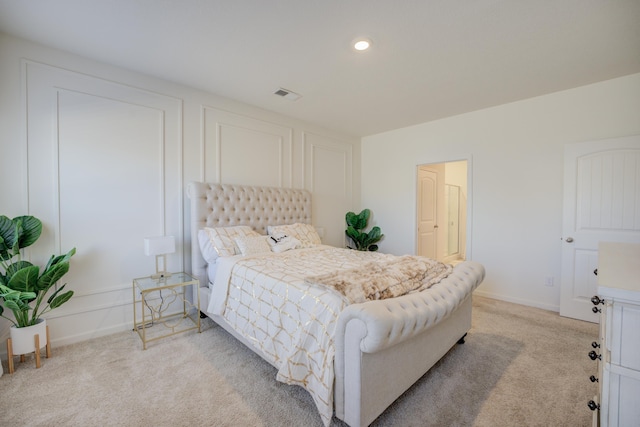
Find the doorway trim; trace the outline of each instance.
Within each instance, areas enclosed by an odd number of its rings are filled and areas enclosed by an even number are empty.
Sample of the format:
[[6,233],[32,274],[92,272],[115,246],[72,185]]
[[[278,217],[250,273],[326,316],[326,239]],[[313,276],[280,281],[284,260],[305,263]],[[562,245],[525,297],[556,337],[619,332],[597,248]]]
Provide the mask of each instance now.
[[473,230],[473,155],[469,155],[465,157],[451,158],[443,160],[437,160],[417,163],[415,166],[414,192],[415,198],[414,213],[414,249],[416,254],[418,253],[419,245],[418,227],[419,223],[418,213],[420,200],[419,199],[419,186],[418,188],[419,172],[421,167],[439,164],[452,163],[463,161],[467,161],[467,196],[466,217],[465,260],[472,260],[473,252],[472,242]]

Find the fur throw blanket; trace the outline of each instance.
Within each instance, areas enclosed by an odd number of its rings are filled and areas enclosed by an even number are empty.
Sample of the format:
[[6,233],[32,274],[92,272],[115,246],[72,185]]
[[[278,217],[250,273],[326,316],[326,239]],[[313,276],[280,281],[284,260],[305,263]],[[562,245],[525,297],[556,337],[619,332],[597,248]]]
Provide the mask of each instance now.
[[330,273],[306,278],[305,282],[311,285],[324,286],[336,291],[345,297],[351,303],[360,303],[372,300],[391,298],[426,289],[448,276],[452,271],[452,266],[425,257],[403,256],[382,263],[370,262],[361,267],[347,270],[340,270]]

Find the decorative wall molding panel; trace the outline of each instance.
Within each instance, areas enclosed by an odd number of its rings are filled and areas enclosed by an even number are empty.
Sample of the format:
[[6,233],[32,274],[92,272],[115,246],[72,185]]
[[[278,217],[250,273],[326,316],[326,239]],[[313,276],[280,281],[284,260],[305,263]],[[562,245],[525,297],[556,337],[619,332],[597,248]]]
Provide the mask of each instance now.
[[[28,181],[26,191],[30,213],[42,219],[44,227],[43,238],[33,247],[32,257],[40,262],[53,253],[63,253],[76,246],[77,252],[65,279],[76,294],[58,315],[65,313],[72,319],[68,322],[62,317],[52,319],[56,323],[69,323],[66,335],[83,334],[92,312],[103,312],[94,315],[103,320],[115,309],[118,313],[111,321],[118,326],[132,321],[129,311],[117,308],[122,303],[119,289],[130,285],[132,278],[147,275],[154,271],[154,260],[143,254],[143,238],[152,235],[172,234],[182,241],[182,177],[181,102],[177,99],[38,63],[25,61],[23,65],[26,98],[27,148]],[[169,258],[172,269],[181,270],[183,266],[181,252]],[[100,299],[82,297],[108,290]],[[51,327],[53,340],[61,328]]]
[[[324,242],[331,245],[345,246],[344,228],[337,227],[336,224],[341,224],[346,227],[344,216],[352,207],[352,146],[329,138],[311,133],[303,132],[303,139],[305,158],[305,187],[313,193],[313,219],[314,225],[325,228]],[[324,209],[319,209],[320,205]],[[331,209],[326,209],[329,205]]]
[[[301,188],[313,184],[318,194],[315,223],[326,228],[325,243],[342,244],[345,205],[351,207],[353,170],[352,147],[357,147],[360,140],[331,132],[300,121],[196,89],[183,86],[0,34],[0,65],[2,70],[0,108],[4,112],[0,134],[6,143],[1,144],[0,168],[13,179],[3,181],[2,202],[5,215],[33,214],[43,220],[44,232],[37,244],[27,249],[25,256],[33,262],[45,263],[51,255],[78,249],[64,282],[76,293],[68,303],[47,315],[54,347],[129,330],[133,327],[133,278],[145,277],[155,272],[155,259],[144,255],[144,237],[168,235],[176,236],[176,253],[167,256],[168,271],[190,271],[190,237],[183,232],[191,226],[184,184],[192,180]],[[9,337],[9,322],[0,322],[0,341]],[[315,170],[314,181],[304,177],[306,172]],[[309,132],[333,134],[333,140]]]
[[288,127],[206,106],[203,109],[203,149],[202,158],[204,162],[204,181],[209,182],[228,183],[246,185],[262,185],[278,187],[292,187],[293,171],[293,129]]

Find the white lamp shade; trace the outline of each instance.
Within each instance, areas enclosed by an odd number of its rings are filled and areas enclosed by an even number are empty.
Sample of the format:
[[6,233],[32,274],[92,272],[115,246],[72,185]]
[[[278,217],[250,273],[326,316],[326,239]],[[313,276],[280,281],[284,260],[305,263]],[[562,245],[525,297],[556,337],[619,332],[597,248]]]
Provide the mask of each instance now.
[[167,254],[175,252],[175,236],[159,236],[157,237],[148,237],[144,239],[145,255],[149,256],[153,256]]

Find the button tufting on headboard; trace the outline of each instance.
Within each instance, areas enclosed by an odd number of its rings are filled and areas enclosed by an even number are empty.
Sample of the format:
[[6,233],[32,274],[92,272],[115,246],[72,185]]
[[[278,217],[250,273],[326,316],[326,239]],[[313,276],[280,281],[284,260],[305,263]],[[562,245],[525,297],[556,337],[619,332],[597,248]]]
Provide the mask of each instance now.
[[192,182],[188,184],[187,193],[191,201],[190,205],[192,262],[192,273],[200,279],[200,286],[207,286],[206,265],[200,254],[197,236],[197,232],[204,227],[218,227],[223,226],[246,225],[250,226],[261,234],[266,234],[268,225],[292,224],[297,222],[311,224],[312,200],[310,192],[302,189],[298,189]]

